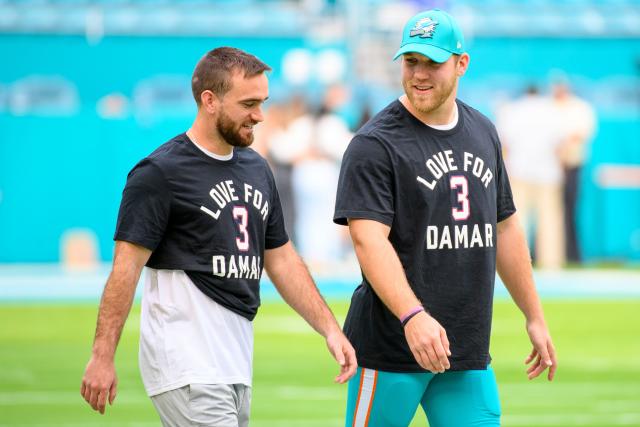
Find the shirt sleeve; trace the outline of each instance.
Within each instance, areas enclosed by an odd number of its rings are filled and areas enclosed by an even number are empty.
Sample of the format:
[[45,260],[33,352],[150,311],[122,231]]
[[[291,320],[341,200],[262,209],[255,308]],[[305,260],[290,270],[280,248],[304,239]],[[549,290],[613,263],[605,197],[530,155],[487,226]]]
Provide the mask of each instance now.
[[165,178],[158,166],[148,159],[144,159],[133,168],[127,178],[127,182],[124,189],[120,206],[114,239],[135,243],[153,251],[158,245],[162,239],[166,228],[170,213],[171,193]]
[[502,148],[500,143],[497,144],[497,178],[496,182],[497,190],[497,222],[500,222],[506,219],[515,213],[516,209],[513,201],[513,197],[507,172],[504,163],[502,153]]
[[274,249],[283,245],[289,241],[285,226],[283,213],[279,195],[272,172],[268,166],[267,166],[273,193],[272,191],[271,207],[267,221],[267,225],[265,239],[265,249]]
[[337,191],[335,211],[333,220],[336,224],[348,225],[348,219],[353,218],[375,220],[391,227],[394,217],[394,205],[393,172],[389,155],[379,141],[374,138],[358,135],[351,142],[343,157]]

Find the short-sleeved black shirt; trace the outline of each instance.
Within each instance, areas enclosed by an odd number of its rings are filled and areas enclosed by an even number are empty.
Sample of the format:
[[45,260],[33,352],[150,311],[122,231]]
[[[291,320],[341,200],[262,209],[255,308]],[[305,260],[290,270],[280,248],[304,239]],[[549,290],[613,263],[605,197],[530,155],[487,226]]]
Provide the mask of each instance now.
[[[489,345],[496,260],[496,224],[515,212],[511,191],[501,154],[501,147],[495,128],[485,116],[458,100],[459,119],[456,127],[445,131],[428,127],[408,112],[399,101],[394,101],[370,121],[355,135],[344,156],[339,181],[334,219],[336,223],[346,225],[348,219],[371,219],[390,226],[389,239],[398,255],[412,289],[427,310],[446,330],[451,346],[451,370],[485,369],[490,360]],[[411,353],[399,321],[376,295],[364,274],[363,281],[354,292],[345,325],[345,333],[355,347],[360,366],[398,372],[423,372]]]
[[264,250],[278,247],[288,242],[279,198],[272,173],[265,160],[250,148],[235,148],[232,159],[225,161],[210,157],[192,143],[185,134],[180,134],[161,146],[135,166],[129,174],[122,198],[114,239],[136,243],[153,251],[146,265],[151,268],[184,270],[197,287],[208,296],[225,307],[251,320],[255,317],[259,304],[259,283],[264,261]]

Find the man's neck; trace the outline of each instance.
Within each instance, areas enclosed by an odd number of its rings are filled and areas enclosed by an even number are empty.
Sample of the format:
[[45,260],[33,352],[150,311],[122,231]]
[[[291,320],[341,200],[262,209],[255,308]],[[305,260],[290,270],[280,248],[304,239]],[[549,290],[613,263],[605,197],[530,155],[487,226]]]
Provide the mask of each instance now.
[[405,94],[398,98],[408,111],[419,120],[427,125],[434,126],[440,126],[450,124],[455,118],[455,111],[456,109],[455,96],[452,96],[443,103],[438,109],[428,112],[422,112],[416,109]]
[[187,136],[198,145],[208,151],[217,155],[226,156],[232,153],[233,147],[222,138],[217,131],[214,126],[208,126],[197,116],[190,129],[187,132]]

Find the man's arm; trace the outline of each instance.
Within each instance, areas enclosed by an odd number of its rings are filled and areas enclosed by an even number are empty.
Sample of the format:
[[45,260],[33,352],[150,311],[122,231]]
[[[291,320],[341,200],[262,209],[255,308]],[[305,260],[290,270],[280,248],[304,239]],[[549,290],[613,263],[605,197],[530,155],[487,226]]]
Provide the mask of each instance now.
[[552,381],[557,368],[556,353],[544,317],[543,309],[536,291],[532,273],[531,262],[523,231],[518,220],[517,213],[497,224],[497,269],[501,278],[515,302],[525,316],[528,335],[533,345],[533,350],[526,359],[525,364],[533,363],[527,370],[528,378],[533,379],[549,368],[548,379]]
[[265,250],[265,268],[276,288],[286,302],[298,313],[319,333],[325,338],[328,348],[341,367],[341,372],[334,380],[339,383],[345,383],[356,373],[357,363],[354,349],[342,332],[333,314],[321,296],[305,265],[290,242],[278,248]]
[[[362,270],[378,296],[395,316],[400,318],[415,308],[422,305],[412,290],[407,280],[404,270],[396,252],[388,239],[390,228],[382,223],[376,221],[363,219],[349,219],[349,228],[354,247]],[[431,372],[443,372],[450,367],[448,356],[450,356],[449,343],[445,330],[438,322],[425,311],[412,317],[406,324],[404,328],[406,338],[410,348],[418,364]]]
[[129,313],[141,271],[151,254],[151,250],[123,241],[116,242],[113,267],[104,289],[100,305],[95,336],[91,358],[87,365],[82,381],[81,394],[94,410],[104,414],[107,398],[112,405],[117,393],[117,379],[114,363],[114,358],[119,339],[125,322]]

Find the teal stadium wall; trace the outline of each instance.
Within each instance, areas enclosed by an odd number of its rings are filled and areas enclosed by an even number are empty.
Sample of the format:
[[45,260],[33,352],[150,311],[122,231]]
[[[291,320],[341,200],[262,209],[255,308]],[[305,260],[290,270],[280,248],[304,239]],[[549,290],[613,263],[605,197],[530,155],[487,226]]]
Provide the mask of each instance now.
[[[233,45],[256,54],[275,68],[270,79],[277,84],[280,80],[279,63],[286,50],[306,46],[303,39],[229,39],[178,37],[106,37],[99,44],[91,45],[82,36],[0,36],[0,242],[0,262],[54,262],[59,260],[59,241],[68,228],[89,228],[97,234],[101,259],[110,261],[113,247],[112,238],[120,195],[128,170],[141,158],[161,143],[188,127],[195,112],[194,104],[184,104],[180,109],[158,107],[147,115],[136,113],[119,120],[104,120],[96,113],[96,104],[103,95],[119,92],[131,98],[139,81],[158,74],[178,75],[187,83],[198,57],[214,46]],[[513,95],[531,81],[545,83],[551,69],[558,68],[574,78],[579,92],[595,103],[599,121],[598,130],[582,180],[584,189],[580,198],[579,225],[582,246],[586,260],[640,260],[640,190],[602,189],[595,184],[594,176],[599,164],[606,163],[640,165],[640,128],[638,66],[640,42],[630,39],[502,39],[478,38],[470,44],[471,68],[463,83],[460,97],[491,116],[493,107],[491,101],[500,91]],[[33,74],[63,77],[76,85],[80,101],[77,111],[65,116],[13,115],[2,100],[16,81]],[[622,90],[614,100],[602,94],[608,90]],[[283,91],[282,85],[276,84],[271,92]],[[351,75],[352,84],[359,84],[357,76]],[[379,101],[388,102],[388,93]]]

